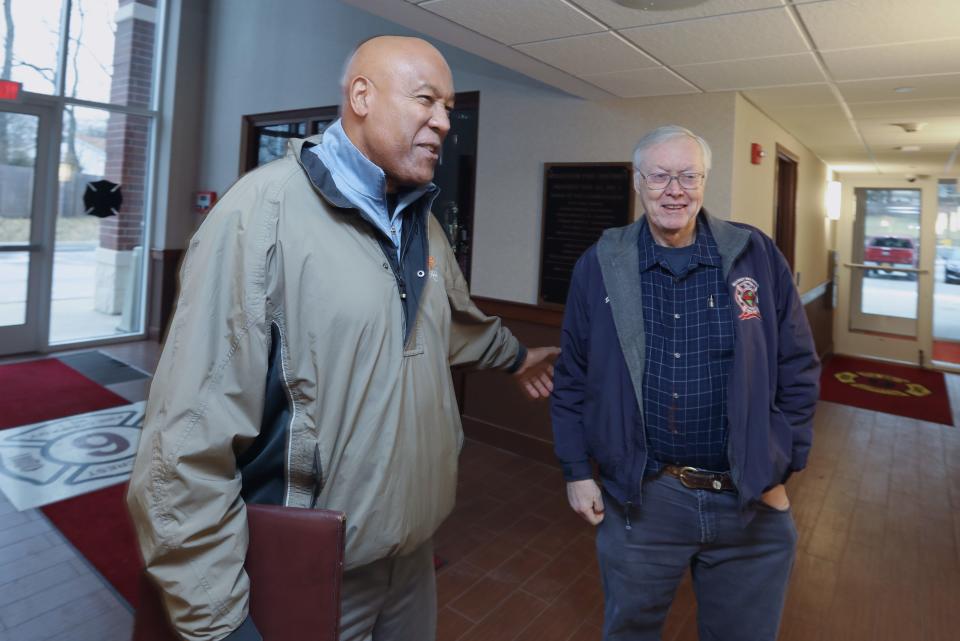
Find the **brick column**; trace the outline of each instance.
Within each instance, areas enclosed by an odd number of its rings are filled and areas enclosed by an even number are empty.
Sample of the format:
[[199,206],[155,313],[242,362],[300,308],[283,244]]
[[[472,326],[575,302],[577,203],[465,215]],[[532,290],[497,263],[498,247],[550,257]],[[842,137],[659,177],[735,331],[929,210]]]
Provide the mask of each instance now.
[[[105,178],[122,186],[124,202],[117,216],[101,220],[100,240],[97,256],[95,307],[97,311],[118,315],[123,309],[131,269],[138,275],[142,265],[132,265],[132,249],[142,244],[148,157],[149,118],[115,113],[109,117],[107,128]],[[111,103],[149,108],[153,83],[153,61],[156,30],[156,0],[120,0],[116,18],[117,24],[111,90]]]

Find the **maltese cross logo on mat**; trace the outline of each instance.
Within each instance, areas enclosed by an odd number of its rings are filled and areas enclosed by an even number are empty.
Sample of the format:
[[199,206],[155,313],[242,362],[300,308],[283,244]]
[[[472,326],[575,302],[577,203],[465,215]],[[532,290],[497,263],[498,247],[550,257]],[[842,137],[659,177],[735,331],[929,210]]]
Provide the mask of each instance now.
[[735,299],[741,310],[739,317],[740,321],[754,318],[761,319],[758,304],[758,284],[754,279],[747,277],[741,277],[733,283]]
[[835,373],[836,379],[855,388],[870,392],[889,396],[908,397],[923,397],[933,393],[925,386],[902,378],[886,374],[863,371],[852,372],[848,371]]

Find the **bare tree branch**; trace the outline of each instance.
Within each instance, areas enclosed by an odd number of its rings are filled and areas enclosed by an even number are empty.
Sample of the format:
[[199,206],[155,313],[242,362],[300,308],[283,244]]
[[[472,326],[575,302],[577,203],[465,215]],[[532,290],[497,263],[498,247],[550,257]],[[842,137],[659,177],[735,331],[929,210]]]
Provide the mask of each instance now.
[[55,74],[55,70],[48,67],[42,67],[19,59],[15,59],[13,66],[22,66],[34,70],[45,79],[52,83],[54,82]]

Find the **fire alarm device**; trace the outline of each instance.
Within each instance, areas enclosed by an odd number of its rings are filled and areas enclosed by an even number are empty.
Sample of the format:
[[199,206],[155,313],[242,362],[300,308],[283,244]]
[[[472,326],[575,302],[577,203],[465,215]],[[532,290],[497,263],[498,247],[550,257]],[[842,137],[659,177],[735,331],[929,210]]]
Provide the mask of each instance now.
[[200,191],[195,193],[194,210],[199,213],[207,213],[217,201],[217,193],[213,191]]
[[751,143],[751,164],[761,164],[762,158],[766,155],[759,143]]

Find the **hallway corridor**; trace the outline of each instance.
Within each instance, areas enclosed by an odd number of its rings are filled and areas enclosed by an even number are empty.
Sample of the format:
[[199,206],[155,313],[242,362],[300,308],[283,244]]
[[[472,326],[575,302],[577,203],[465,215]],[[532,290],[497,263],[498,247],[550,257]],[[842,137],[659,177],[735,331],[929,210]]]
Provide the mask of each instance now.
[[[816,421],[816,440],[808,469],[792,477],[788,487],[801,540],[780,637],[782,641],[954,641],[960,629],[960,434],[957,428],[922,422],[821,401]],[[602,622],[602,599],[590,528],[569,510],[558,470],[474,441],[467,441],[463,451],[456,510],[436,535],[436,552],[446,562],[438,572],[439,641],[599,641]],[[37,509],[19,513],[0,497],[0,641],[123,641],[129,637],[133,617],[127,605],[84,561]],[[694,641],[697,637],[693,596],[689,581],[683,583],[664,630],[663,641]],[[145,342],[102,348],[105,353],[149,372],[153,369],[159,353],[155,343]],[[960,376],[947,375],[956,425],[960,402]],[[133,402],[146,394],[146,380],[120,391]]]

